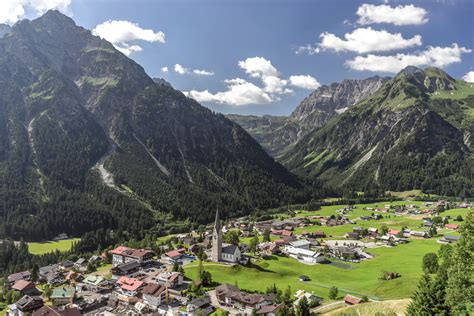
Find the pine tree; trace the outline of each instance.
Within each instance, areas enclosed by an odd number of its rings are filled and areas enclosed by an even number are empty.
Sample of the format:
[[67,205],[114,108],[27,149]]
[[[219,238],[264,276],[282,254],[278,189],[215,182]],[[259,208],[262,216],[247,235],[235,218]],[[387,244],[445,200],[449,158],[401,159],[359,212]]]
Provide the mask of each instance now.
[[297,309],[296,312],[296,316],[309,316],[310,314],[310,310],[308,302],[305,296],[303,296],[298,303]]
[[418,286],[416,290],[413,294],[411,298],[412,300],[407,309],[407,316],[433,316],[432,306],[433,308],[432,286],[432,282],[430,276],[425,273],[421,278],[419,282]]

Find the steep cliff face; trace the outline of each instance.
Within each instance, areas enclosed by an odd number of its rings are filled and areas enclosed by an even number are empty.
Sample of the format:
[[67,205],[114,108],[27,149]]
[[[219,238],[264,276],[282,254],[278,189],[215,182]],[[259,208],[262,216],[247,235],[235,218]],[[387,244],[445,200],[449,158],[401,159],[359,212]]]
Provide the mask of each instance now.
[[304,199],[304,188],[299,179],[273,160],[240,126],[221,115],[215,114],[172,88],[167,82],[149,77],[139,65],[119,52],[108,42],[92,35],[89,31],[76,25],[73,20],[54,10],[35,20],[18,22],[0,41],[0,196],[4,202],[0,207],[0,235],[34,238],[48,237],[62,231],[76,234],[102,227],[118,228],[136,234],[156,225],[169,225],[161,220],[171,214],[174,218],[203,223],[212,220],[212,212],[218,204],[227,206],[223,213],[243,214],[257,207],[268,207]]
[[319,129],[308,134],[296,144],[292,151],[288,152],[281,160],[288,167],[299,174],[323,179],[336,186],[345,186],[363,190],[375,185],[384,189],[399,190],[421,188],[426,191],[454,195],[472,195],[474,167],[471,140],[474,119],[472,114],[474,89],[472,84],[455,80],[440,69],[428,68],[424,70],[413,67],[408,67],[399,73],[394,79],[387,82],[373,95],[357,104]]
[[278,157],[287,151],[299,140],[309,133],[323,126],[331,119],[339,114],[341,114],[358,102],[368,97],[377,91],[389,78],[376,76],[365,79],[359,80],[346,79],[340,83],[334,83],[328,86],[324,85],[313,92],[300,103],[290,116],[285,119],[268,116],[257,119],[257,117],[233,115],[228,117],[240,124],[273,156]]

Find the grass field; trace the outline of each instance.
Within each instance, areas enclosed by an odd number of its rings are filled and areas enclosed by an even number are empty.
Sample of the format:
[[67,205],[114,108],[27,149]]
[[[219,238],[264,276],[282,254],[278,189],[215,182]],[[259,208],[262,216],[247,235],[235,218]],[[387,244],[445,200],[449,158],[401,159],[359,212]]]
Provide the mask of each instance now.
[[32,254],[38,255],[47,253],[58,250],[61,251],[66,251],[70,250],[71,246],[72,246],[73,242],[81,240],[79,238],[75,238],[73,239],[69,239],[57,241],[38,242],[28,243],[29,252]]
[[[374,248],[366,250],[376,257],[359,263],[346,264],[349,269],[332,265],[305,265],[292,258],[278,256],[274,256],[268,260],[255,261],[251,267],[237,266],[233,267],[214,263],[205,263],[204,267],[212,274],[213,280],[222,283],[238,284],[240,288],[248,290],[265,291],[267,287],[274,283],[281,289],[291,286],[293,292],[299,289],[310,291],[327,299],[330,286],[337,286],[341,297],[347,293],[358,295],[366,295],[370,298],[378,300],[386,300],[401,299],[409,297],[415,288],[422,273],[421,264],[424,254],[431,252],[437,252],[440,246],[436,238],[426,239],[415,239],[411,238],[409,243],[391,247]],[[355,226],[370,227],[379,227],[386,225],[392,229],[399,229],[404,226],[414,229],[421,230],[422,216],[416,215],[396,216],[392,214],[381,213],[385,218],[378,220],[364,221],[358,220],[356,224],[350,224],[332,227],[320,226],[315,225],[296,229],[296,234],[306,231],[323,231],[334,239],[341,238]],[[403,201],[399,201],[391,203],[386,202],[360,205],[346,215],[353,220],[363,215],[369,215],[373,212],[364,210],[364,207],[383,207],[387,204],[414,204],[421,205],[423,202]],[[299,211],[297,216],[306,216],[317,215],[328,216],[336,213],[336,209],[341,209],[341,205],[321,207],[323,209],[313,212]],[[383,271],[396,272],[401,274],[400,278],[388,281],[378,279]],[[450,214],[451,218],[458,215],[466,216],[468,209],[454,209],[442,213],[442,217]],[[197,273],[197,263],[185,267],[186,277],[195,278]],[[303,283],[297,279],[302,274],[309,276],[312,281]],[[440,228],[439,233],[458,234]],[[248,242],[250,238],[245,238],[241,242]],[[461,223],[450,220],[451,223]]]
[[343,308],[339,309],[326,313],[321,314],[327,316],[331,316],[366,315],[374,315],[379,312],[381,315],[385,315],[389,313],[395,313],[398,315],[405,315],[405,312],[410,300],[406,299],[401,300],[392,300],[381,302],[372,302]]

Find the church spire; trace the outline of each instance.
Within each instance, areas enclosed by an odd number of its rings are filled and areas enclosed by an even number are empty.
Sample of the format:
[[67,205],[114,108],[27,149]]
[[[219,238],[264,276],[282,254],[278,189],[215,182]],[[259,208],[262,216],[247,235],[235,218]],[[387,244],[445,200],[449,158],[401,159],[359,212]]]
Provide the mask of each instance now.
[[221,261],[222,251],[222,230],[220,218],[219,208],[217,208],[216,212],[214,228],[212,236],[212,246],[211,255],[212,261],[217,262]]
[[220,217],[219,208],[217,207],[215,218],[215,222],[214,227],[215,230],[220,231],[221,229]]

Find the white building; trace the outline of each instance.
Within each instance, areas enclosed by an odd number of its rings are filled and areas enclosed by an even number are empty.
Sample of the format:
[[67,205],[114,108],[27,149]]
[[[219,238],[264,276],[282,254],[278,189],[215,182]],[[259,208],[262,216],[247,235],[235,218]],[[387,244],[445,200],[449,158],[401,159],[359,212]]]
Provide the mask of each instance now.
[[286,247],[285,248],[285,252],[291,257],[303,262],[310,263],[320,263],[326,259],[319,253],[310,250],[298,248],[292,246],[288,246]]

